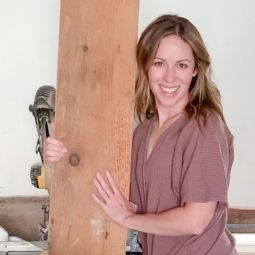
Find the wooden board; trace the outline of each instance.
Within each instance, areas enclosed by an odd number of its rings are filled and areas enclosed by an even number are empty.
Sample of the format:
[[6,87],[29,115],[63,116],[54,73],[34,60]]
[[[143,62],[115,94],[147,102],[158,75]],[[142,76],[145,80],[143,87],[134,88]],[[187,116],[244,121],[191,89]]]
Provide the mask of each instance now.
[[255,209],[254,207],[252,208],[228,208],[228,223],[233,224],[255,224]]
[[[91,198],[90,194],[94,189],[92,181],[97,171],[109,170],[114,176],[123,192],[128,196],[129,188],[130,161],[133,112],[134,88],[136,72],[135,63],[135,47],[137,40],[138,0],[61,0],[61,9],[60,40],[58,71],[58,79],[56,101],[55,136],[66,144],[69,149],[69,155],[55,165],[53,172],[52,187],[50,202],[50,222],[49,255],[109,255],[123,255],[125,251],[126,230],[110,222]],[[78,166],[72,166],[69,161],[70,155],[76,155],[80,158],[77,163],[77,157],[73,156],[73,164],[78,163]]]
[[236,233],[255,233],[255,208],[229,208],[228,211],[228,227],[231,232]]

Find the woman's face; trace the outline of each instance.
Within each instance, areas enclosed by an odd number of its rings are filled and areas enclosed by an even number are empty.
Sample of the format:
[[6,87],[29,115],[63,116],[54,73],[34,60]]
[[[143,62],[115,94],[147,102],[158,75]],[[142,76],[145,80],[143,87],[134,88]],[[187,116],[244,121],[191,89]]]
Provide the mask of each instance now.
[[155,97],[157,109],[159,113],[162,111],[171,114],[175,114],[184,110],[189,100],[189,88],[193,77],[196,76],[197,72],[195,68],[195,62],[193,53],[191,47],[179,37],[175,35],[171,35],[162,39],[153,62],[148,71],[148,76],[150,88]]

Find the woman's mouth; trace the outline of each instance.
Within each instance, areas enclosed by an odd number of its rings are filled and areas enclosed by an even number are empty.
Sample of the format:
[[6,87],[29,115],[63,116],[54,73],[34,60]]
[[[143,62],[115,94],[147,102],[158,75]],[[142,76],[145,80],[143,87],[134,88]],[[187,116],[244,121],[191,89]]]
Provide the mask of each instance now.
[[166,87],[168,86],[159,85],[159,86],[163,92],[164,92],[170,95],[175,93],[180,87],[181,86]]

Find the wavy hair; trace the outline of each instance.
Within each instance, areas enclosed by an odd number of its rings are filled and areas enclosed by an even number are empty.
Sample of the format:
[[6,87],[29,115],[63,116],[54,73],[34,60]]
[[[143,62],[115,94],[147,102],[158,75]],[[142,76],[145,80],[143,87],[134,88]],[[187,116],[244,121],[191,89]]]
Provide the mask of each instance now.
[[211,60],[202,38],[196,27],[188,20],[182,17],[175,15],[162,15],[150,24],[148,26],[141,35],[137,47],[136,54],[137,66],[138,70],[135,89],[136,94],[135,103],[135,112],[136,116],[140,122],[150,118],[157,113],[157,110],[154,96],[150,89],[148,77],[148,71],[152,63],[162,39],[170,35],[176,35],[190,45],[195,59],[195,67],[197,70],[197,75],[192,79],[190,87],[190,99],[185,109],[190,116],[194,114],[202,115],[206,119],[208,112],[214,113],[225,122],[221,101],[220,93],[211,77]]

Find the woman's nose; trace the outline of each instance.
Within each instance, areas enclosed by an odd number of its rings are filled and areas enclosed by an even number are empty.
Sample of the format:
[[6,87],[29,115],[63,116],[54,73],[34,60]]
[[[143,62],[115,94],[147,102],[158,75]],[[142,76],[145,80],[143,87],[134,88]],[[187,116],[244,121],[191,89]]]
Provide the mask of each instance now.
[[175,70],[173,68],[169,67],[168,66],[165,70],[164,75],[164,80],[168,82],[171,82],[175,80],[176,76]]

